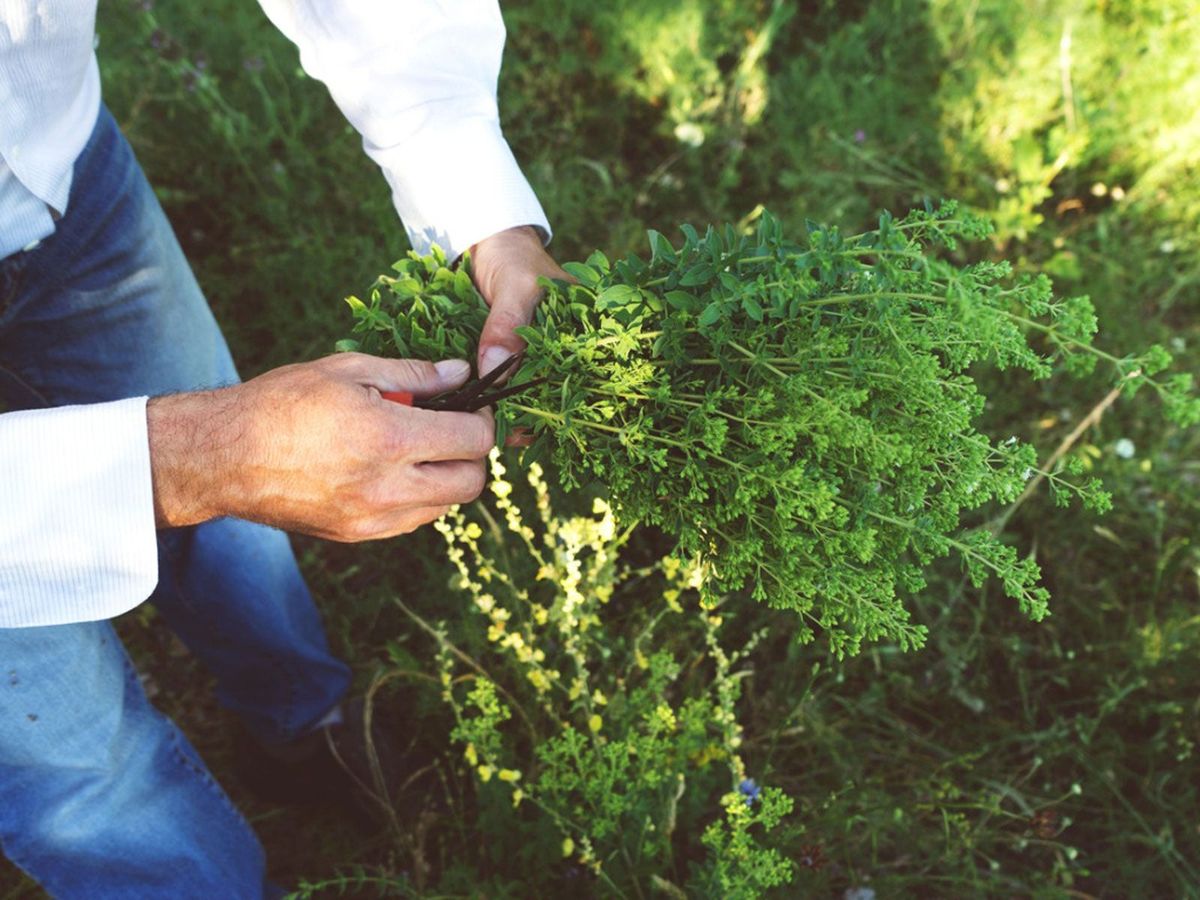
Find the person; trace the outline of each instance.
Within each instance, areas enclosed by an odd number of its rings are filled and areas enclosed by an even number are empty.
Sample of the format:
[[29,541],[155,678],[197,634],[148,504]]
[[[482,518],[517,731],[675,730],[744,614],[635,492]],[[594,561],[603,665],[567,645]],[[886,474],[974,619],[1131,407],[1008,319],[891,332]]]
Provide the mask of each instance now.
[[[55,897],[259,897],[266,891],[264,854],[255,836],[179,729],[151,705],[109,620],[148,599],[216,678],[218,697],[265,746],[286,747],[338,720],[350,678],[346,665],[332,656],[283,528],[347,542],[409,532],[483,489],[483,459],[495,439],[489,413],[430,412],[384,401],[380,391],[405,390],[424,396],[457,386],[469,376],[467,360],[424,362],[345,354],[280,368],[240,383],[225,342],[147,181],[102,99],[93,39],[96,0],[0,0],[0,402],[9,410],[0,416],[0,849]],[[496,0],[415,0],[402,4],[325,0],[260,0],[269,18],[297,45],[307,74],[324,82],[390,185],[395,207],[417,251],[438,243],[454,258],[471,248],[474,278],[491,307],[476,363],[482,372],[522,346],[513,329],[531,318],[539,276],[562,274],[544,248],[551,230],[501,133],[495,91],[505,31]]]

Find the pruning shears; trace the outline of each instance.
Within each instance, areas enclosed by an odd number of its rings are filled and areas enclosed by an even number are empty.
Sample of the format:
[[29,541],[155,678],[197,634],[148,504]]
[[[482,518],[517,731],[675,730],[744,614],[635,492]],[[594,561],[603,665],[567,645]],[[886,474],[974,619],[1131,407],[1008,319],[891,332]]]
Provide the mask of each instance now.
[[380,393],[383,399],[409,406],[437,411],[473,412],[546,381],[545,377],[498,389],[490,390],[497,380],[516,366],[521,354],[517,353],[511,355],[487,374],[466,383],[462,387],[426,398],[415,398],[411,391],[385,391]]

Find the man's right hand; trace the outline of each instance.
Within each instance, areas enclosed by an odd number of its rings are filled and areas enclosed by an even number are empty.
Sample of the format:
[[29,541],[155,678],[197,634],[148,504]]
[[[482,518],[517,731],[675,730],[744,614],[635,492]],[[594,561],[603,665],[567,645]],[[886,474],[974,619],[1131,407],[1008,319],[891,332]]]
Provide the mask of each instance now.
[[491,412],[435,412],[384,401],[380,391],[410,391],[419,398],[459,387],[469,375],[469,364],[461,359],[432,363],[347,353],[272,370],[243,384],[217,390],[152,398],[147,407],[157,526],[162,527],[188,525],[227,515],[340,541],[360,541],[408,532],[439,517],[452,504],[473,501],[485,485],[484,459],[495,442]]

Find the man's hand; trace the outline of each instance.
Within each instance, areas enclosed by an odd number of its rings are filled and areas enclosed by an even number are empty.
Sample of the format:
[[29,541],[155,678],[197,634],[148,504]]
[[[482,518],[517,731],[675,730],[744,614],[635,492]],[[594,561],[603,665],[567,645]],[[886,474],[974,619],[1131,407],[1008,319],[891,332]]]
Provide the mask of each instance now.
[[435,412],[384,401],[380,391],[410,391],[420,398],[461,386],[470,372],[466,361],[425,362],[381,359],[361,354],[348,353],[273,370],[241,385],[211,391],[152,398],[147,409],[157,524],[162,527],[192,524],[226,514],[335,540],[356,541],[405,533],[439,517],[449,505],[473,500],[486,484],[483,460],[495,442],[491,413]]
[[542,292],[538,284],[538,277],[570,279],[545,250],[537,230],[529,226],[522,226],[497,233],[471,247],[472,273],[477,287],[491,308],[481,336],[478,354],[478,370],[481,375],[487,374],[511,355],[524,349],[524,341],[514,333],[516,328],[530,323]]

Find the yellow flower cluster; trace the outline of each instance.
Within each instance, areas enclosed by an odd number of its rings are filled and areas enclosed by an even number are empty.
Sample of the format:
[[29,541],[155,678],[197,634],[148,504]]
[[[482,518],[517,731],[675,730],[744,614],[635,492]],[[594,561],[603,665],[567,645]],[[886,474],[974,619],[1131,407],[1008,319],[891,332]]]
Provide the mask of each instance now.
[[[532,687],[549,720],[588,736],[596,745],[623,739],[622,705],[609,712],[610,694],[623,696],[630,673],[613,674],[603,612],[619,586],[627,579],[661,572],[666,582],[664,615],[685,614],[704,629],[708,658],[715,669],[716,708],[710,720],[718,732],[703,750],[690,754],[689,764],[702,767],[718,761],[728,764],[734,785],[747,775],[736,749],[743,739],[734,711],[738,685],[731,669],[738,656],[726,653],[717,638],[725,617],[715,608],[696,608],[694,594],[709,573],[698,561],[667,558],[640,570],[618,569],[618,553],[628,533],[621,533],[611,506],[601,498],[593,502],[590,516],[559,517],[554,514],[544,473],[536,463],[525,470],[529,492],[509,481],[498,450],[490,454],[491,504],[472,507],[470,515],[455,506],[437,523],[456,573],[456,581],[471,597],[475,610],[486,622],[489,645],[520,672]],[[509,786],[514,808],[527,799],[549,812],[538,797],[536,777],[523,781],[521,771],[483,754],[474,742],[466,745],[463,757],[483,784],[495,781]],[[587,835],[576,824],[561,820],[563,854],[599,872],[601,866]],[[680,731],[679,711],[664,700],[643,714],[642,727],[665,736]],[[654,664],[640,642],[653,646],[660,633],[646,628],[632,640],[630,663],[634,672],[645,672]],[[453,695],[450,668],[456,665],[443,645],[443,692],[462,722],[463,709]],[[531,492],[536,515],[531,524],[521,509]],[[494,668],[483,658],[466,681]],[[690,611],[685,610],[684,595],[693,597]]]

